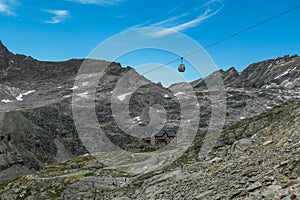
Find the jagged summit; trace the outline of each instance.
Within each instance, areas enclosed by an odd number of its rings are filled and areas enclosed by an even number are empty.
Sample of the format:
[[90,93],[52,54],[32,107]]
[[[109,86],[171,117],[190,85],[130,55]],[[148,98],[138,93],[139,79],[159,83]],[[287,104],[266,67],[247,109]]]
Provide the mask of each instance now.
[[[195,81],[191,82],[193,87],[198,90],[207,90],[205,81],[213,81],[217,76],[221,76],[226,87],[245,88],[275,88],[273,87],[291,88],[300,87],[300,57],[297,55],[290,56],[286,55],[286,56],[281,57],[251,64],[240,73],[233,67],[232,67],[225,71],[221,69],[215,72],[204,78],[201,78]],[[175,83],[170,87],[178,87]]]
[[10,61],[14,56],[14,54],[10,52],[7,48],[2,42],[0,39],[0,69],[7,68],[8,64]]
[[2,42],[2,40],[0,40],[0,49],[5,48],[6,48]]
[[217,78],[216,77],[220,76],[221,77],[223,81],[225,86],[231,83],[236,80],[236,79],[239,75],[238,71],[233,67],[232,67],[225,71],[222,69],[219,70],[214,72],[208,76],[204,78],[202,78],[198,80],[191,82],[191,84],[194,88],[199,90],[203,90],[207,89],[206,86],[206,81],[212,81]]
[[231,67],[227,70],[225,71],[229,74],[234,75],[238,75],[239,74],[235,67],[231,66],[233,67]]
[[281,87],[299,87],[300,65],[300,57],[296,55],[292,56],[288,56],[281,57],[260,62],[252,64],[242,71],[236,80],[228,84],[235,87],[255,87],[253,88],[267,87],[271,85]]
[[0,59],[5,57],[13,55],[14,54],[10,52],[7,47],[3,44],[1,40],[0,41]]

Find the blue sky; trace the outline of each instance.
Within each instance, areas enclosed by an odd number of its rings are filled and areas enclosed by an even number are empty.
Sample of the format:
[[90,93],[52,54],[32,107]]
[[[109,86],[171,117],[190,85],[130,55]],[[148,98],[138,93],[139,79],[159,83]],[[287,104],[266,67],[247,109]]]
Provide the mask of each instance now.
[[[216,41],[290,8],[297,6],[300,2],[295,0],[207,0],[167,0],[59,0],[0,0],[0,39],[12,52],[29,55],[40,60],[66,60],[72,58],[85,58],[101,42],[121,32],[135,28],[152,27],[168,28],[164,31],[155,33],[158,38],[168,37],[174,31],[179,31],[204,46]],[[234,65],[240,72],[251,63],[288,54],[300,54],[300,8],[268,23],[207,49],[209,55],[219,68],[226,69]],[[127,56],[123,56],[118,60],[125,66],[130,65],[134,67],[145,64],[154,63],[166,63],[179,56],[156,50],[144,50],[139,52],[134,52]],[[155,81],[166,81],[165,85],[178,80],[173,78],[177,72],[170,74],[159,71],[148,77]],[[190,71],[184,78],[189,81],[193,80],[199,77]],[[176,68],[176,63],[170,67]],[[180,41],[177,48],[181,47]],[[174,40],[174,45],[178,41]]]

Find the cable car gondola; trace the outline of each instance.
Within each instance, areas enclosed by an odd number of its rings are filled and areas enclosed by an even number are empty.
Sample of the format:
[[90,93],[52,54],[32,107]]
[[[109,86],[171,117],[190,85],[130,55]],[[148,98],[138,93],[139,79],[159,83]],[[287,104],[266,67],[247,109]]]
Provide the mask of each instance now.
[[185,72],[185,65],[183,63],[183,57],[181,57],[181,63],[178,68],[178,71],[182,73]]

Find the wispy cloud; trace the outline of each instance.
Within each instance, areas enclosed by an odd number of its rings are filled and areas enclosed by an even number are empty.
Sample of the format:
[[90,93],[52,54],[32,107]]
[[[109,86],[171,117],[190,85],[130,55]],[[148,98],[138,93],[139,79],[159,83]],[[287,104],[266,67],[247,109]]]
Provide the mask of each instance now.
[[156,32],[155,32],[153,36],[158,37],[160,37],[171,34],[175,32],[183,31],[190,28],[194,27],[198,25],[203,21],[213,16],[219,12],[221,10],[219,9],[217,10],[212,12],[211,9],[206,9],[204,13],[201,15],[189,21],[187,21],[178,25],[170,27],[160,31]]
[[[151,27],[155,27],[164,28],[151,33],[152,38],[153,37],[162,37],[168,35],[169,35],[175,32],[182,31],[198,26],[200,23],[209,18],[217,14],[223,8],[223,4],[221,0],[209,0],[209,1],[192,10],[193,11],[186,12],[180,15],[170,17],[170,18],[150,24],[147,24],[147,26]],[[146,27],[145,23],[143,26],[134,26],[135,28]],[[203,10],[202,14],[198,15],[200,10]]]
[[184,13],[184,14],[177,16],[169,18],[159,22],[155,22],[155,23],[149,25],[149,26],[156,27],[164,27],[173,25],[175,21],[176,22],[179,19],[188,15],[188,13]]
[[207,7],[212,6],[218,4],[222,4],[222,1],[220,0],[210,0],[208,1],[201,6],[199,7],[203,7],[206,6]]
[[9,6],[1,2],[0,3],[0,13],[2,13],[8,15],[13,15],[14,14],[9,7]]
[[18,4],[18,2],[14,0],[0,0],[0,13],[4,14],[5,15],[13,16],[16,15],[15,12],[14,12],[12,7]]
[[134,25],[130,27],[127,27],[126,30],[129,30],[143,27],[148,26],[149,26],[149,23],[151,23],[151,20],[148,20],[144,22],[143,23]]
[[92,4],[102,6],[110,6],[118,4],[123,2],[124,1],[126,0],[68,0],[66,1],[70,1],[82,4]]
[[70,17],[70,14],[68,10],[45,10],[45,12],[55,15],[51,18],[51,20],[44,21],[45,23],[52,24],[56,24],[60,23],[64,21],[69,17]]

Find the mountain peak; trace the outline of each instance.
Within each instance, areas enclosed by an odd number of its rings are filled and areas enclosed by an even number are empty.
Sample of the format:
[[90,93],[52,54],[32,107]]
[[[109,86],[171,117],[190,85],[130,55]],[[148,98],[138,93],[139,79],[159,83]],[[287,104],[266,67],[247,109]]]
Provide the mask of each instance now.
[[0,48],[6,48],[4,45],[0,39]]
[[297,54],[292,56],[287,55],[285,56],[276,58],[251,64],[245,69],[241,72],[237,79],[233,84],[236,87],[244,87],[251,88],[251,87],[255,88],[268,87],[273,84],[274,85],[284,87],[288,86],[291,87],[296,87],[299,83],[298,78],[300,74],[299,72],[300,58]]
[[236,68],[232,66],[232,67],[227,70],[227,72],[236,73],[237,73],[239,72],[235,69]]
[[11,53],[7,48],[2,42],[0,39],[0,55]]

